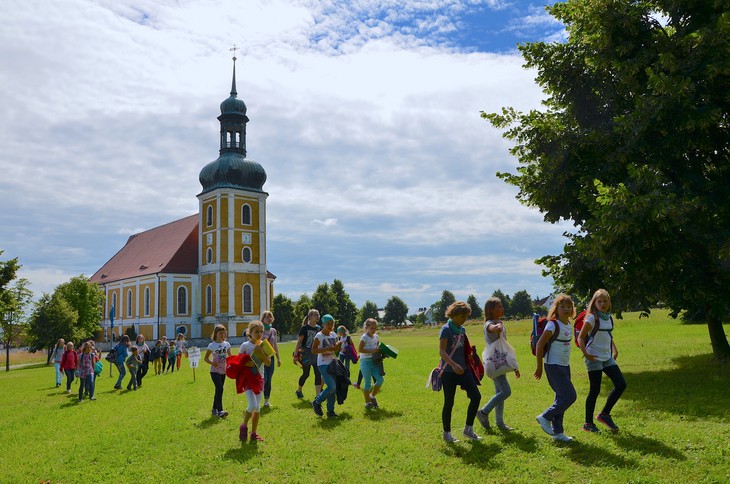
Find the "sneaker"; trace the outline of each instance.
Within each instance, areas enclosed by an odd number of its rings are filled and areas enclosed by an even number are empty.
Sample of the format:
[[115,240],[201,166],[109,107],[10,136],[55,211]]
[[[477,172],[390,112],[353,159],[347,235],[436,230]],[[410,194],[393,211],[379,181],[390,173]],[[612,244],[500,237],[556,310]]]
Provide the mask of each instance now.
[[114,389],[116,390],[120,390],[123,388],[120,386],[114,386]]
[[573,438],[568,436],[563,433],[561,433],[554,435],[553,438],[555,441],[562,442],[570,442],[574,440]]
[[242,424],[241,424],[239,428],[239,439],[244,443],[247,439],[248,433],[248,429],[246,425]]
[[372,404],[374,408],[379,408],[379,406],[377,400],[374,396],[370,395],[370,399]]
[[223,410],[219,412],[217,416],[222,419],[228,416],[228,412]]
[[267,401],[264,403],[264,407],[270,408],[271,406],[270,402],[268,401]]
[[444,431],[443,434],[443,438],[445,442],[450,443],[456,443],[460,441],[454,437],[451,433],[451,432]]
[[596,425],[592,422],[589,423],[587,422],[583,424],[582,429],[583,431],[595,433],[599,433],[600,431]]
[[353,387],[359,390],[360,389],[360,385],[356,383],[351,385],[353,386]]
[[211,413],[212,416],[215,417],[219,416],[219,412],[217,410],[213,409]]
[[596,420],[601,423],[607,426],[612,432],[616,433],[619,431],[619,427],[614,423],[610,415],[601,413],[596,416]]
[[489,415],[480,410],[476,412],[476,416],[483,428],[489,431],[491,428],[489,420]]
[[295,393],[296,397],[299,399],[305,398],[304,397],[303,392],[298,390]]
[[84,400],[81,398],[79,398],[78,401],[80,403]]
[[315,401],[312,402],[312,406],[314,413],[318,416],[323,416],[323,411],[320,403],[318,403]]
[[250,441],[253,442],[263,442],[264,440],[260,435],[254,432],[252,432],[250,437]]
[[71,392],[70,388],[69,390],[68,388],[66,391],[67,394],[70,394]]
[[497,428],[501,430],[502,431],[506,431],[506,432],[515,430],[514,429],[514,428],[506,424],[502,423],[503,424],[497,424]]
[[56,386],[56,388],[59,388],[61,385],[61,383],[57,383]]
[[367,402],[365,405],[365,408],[366,410],[376,408],[371,402]]
[[339,416],[334,411],[332,412],[327,411],[327,417],[330,418],[338,418]]
[[554,436],[554,433],[552,429],[551,422],[541,415],[540,415],[536,417],[536,421],[539,423],[541,427],[544,432],[551,436]]
[[95,401],[97,399],[94,397],[90,397],[91,402],[92,401]]
[[463,433],[464,436],[471,440],[480,440],[483,438],[476,434],[473,428],[473,426],[465,426]]

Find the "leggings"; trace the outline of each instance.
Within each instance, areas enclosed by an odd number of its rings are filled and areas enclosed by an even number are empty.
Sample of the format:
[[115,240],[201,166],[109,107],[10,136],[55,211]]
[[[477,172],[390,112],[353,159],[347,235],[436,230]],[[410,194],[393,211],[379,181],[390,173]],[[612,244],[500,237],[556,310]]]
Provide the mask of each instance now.
[[168,358],[169,356],[167,352],[166,353],[162,353],[161,357],[162,361],[162,370],[164,373],[167,369],[168,363]]
[[140,366],[137,372],[136,379],[138,386],[142,386],[142,380],[146,375],[148,372],[149,363],[147,362],[146,362],[141,365]]
[[223,411],[223,407],[222,400],[223,396],[224,386],[226,376],[227,375],[213,372],[210,372],[211,378],[213,382],[215,387],[215,391],[213,405],[212,409],[220,412]]
[[67,391],[70,391],[71,387],[71,385],[75,377],[75,369],[66,369],[64,370],[67,380]]
[[260,404],[262,393],[255,394],[252,390],[246,390],[245,395],[247,399],[248,405],[246,411],[251,414],[260,412]]
[[444,372],[441,377],[444,396],[444,403],[442,411],[442,422],[444,432],[451,432],[451,416],[455,397],[456,387],[460,385],[465,390],[470,401],[467,411],[466,426],[472,426],[479,407],[481,396],[475,381],[470,371],[466,370],[463,374],[459,375],[453,372]]
[[271,386],[273,375],[275,370],[276,362],[276,357],[272,357],[272,360],[270,365],[264,367],[264,397],[267,401],[269,399],[271,392]]
[[302,364],[302,375],[299,380],[299,386],[303,386],[309,377],[310,373],[310,368],[314,367],[315,381],[315,385],[322,385],[322,377],[320,373],[319,369],[316,365],[306,364]]
[[585,405],[585,413],[586,423],[592,423],[596,402],[601,389],[602,373],[605,373],[611,380],[614,386],[613,390],[609,394],[607,398],[606,403],[601,413],[610,415],[612,409],[619,399],[627,386],[626,382],[617,364],[607,367],[602,370],[590,371],[588,373],[590,384],[590,388]]

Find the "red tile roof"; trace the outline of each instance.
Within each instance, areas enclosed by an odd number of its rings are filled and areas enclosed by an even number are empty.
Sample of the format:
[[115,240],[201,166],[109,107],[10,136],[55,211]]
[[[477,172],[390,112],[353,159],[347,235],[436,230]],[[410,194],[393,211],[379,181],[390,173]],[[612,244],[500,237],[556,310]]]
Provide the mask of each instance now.
[[125,246],[106,263],[91,277],[91,281],[101,284],[150,274],[163,273],[194,274],[198,273],[198,213],[158,227],[130,236]]

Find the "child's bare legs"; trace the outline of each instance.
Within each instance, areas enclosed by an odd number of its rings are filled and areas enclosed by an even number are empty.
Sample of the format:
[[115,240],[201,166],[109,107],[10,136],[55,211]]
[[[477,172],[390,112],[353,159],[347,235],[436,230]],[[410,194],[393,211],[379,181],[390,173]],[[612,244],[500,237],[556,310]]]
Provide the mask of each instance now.
[[369,403],[370,403],[371,399],[370,394],[371,393],[369,389],[362,389],[363,393],[366,404]]
[[371,395],[374,397],[378,394],[380,390],[382,385],[376,385],[372,387]]
[[251,416],[251,431],[254,435],[255,434],[257,433],[257,429],[260,413],[258,412],[254,412]]

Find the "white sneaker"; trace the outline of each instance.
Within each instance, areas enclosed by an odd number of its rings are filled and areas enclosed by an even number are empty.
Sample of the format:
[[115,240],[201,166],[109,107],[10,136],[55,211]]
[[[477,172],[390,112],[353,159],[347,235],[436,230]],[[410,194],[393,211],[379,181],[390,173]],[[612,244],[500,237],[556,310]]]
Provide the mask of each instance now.
[[476,434],[472,426],[465,426],[463,433],[464,436],[471,440],[480,440],[483,438]]
[[553,438],[555,441],[564,442],[570,442],[574,440],[573,438],[568,436],[563,433],[561,433],[554,435]]
[[550,421],[545,418],[544,416],[540,415],[536,417],[536,421],[540,424],[541,427],[544,432],[551,436],[555,436],[554,435]]
[[443,434],[443,439],[448,443],[456,443],[460,441],[457,439],[449,432],[444,431]]
[[271,407],[271,405],[269,401],[267,401],[264,403],[264,407]]

